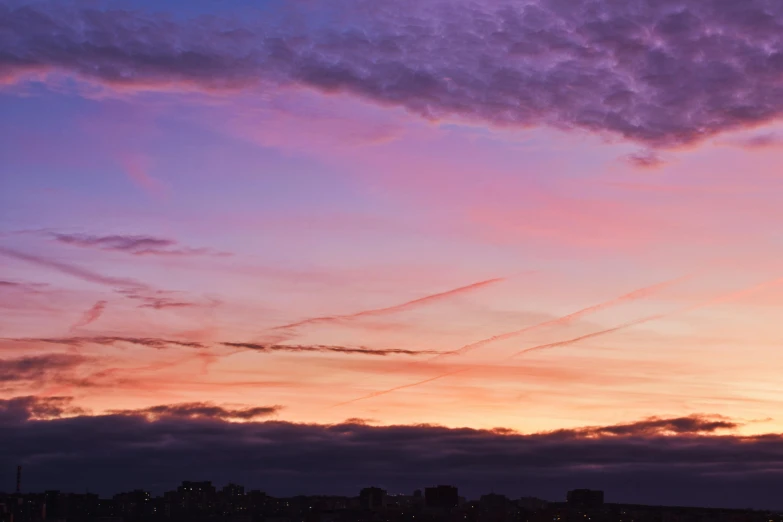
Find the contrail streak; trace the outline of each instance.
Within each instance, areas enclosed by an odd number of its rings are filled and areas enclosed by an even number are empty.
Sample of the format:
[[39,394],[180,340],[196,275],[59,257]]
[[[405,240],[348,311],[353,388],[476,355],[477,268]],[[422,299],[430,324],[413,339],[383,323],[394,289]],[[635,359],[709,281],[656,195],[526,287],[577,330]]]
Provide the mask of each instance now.
[[570,345],[588,339],[605,335],[634,326],[645,323],[664,318],[679,312],[683,312],[688,310],[681,310],[670,313],[658,314],[645,317],[632,321],[627,322],[617,326],[583,335],[575,337],[571,339],[556,342],[544,344],[524,349],[506,358],[505,360],[511,359],[534,351],[540,351]]
[[732,301],[765,289],[771,287],[783,284],[783,277],[773,280],[761,283],[754,286],[730,293],[668,313],[657,314],[645,317],[603,330],[590,333],[567,340],[535,346],[517,352],[509,357],[509,359],[523,355],[534,351],[538,351],[570,345],[579,342],[583,340],[601,336],[638,325],[660,319],[677,314],[685,313],[707,307]]
[[494,278],[443,292],[423,297],[397,305],[376,309],[368,310],[350,314],[329,316],[324,316],[305,319],[300,321],[271,328],[268,330],[279,330],[290,329],[310,324],[336,322],[364,317],[401,312],[414,307],[475,290],[502,282],[507,278]]
[[[565,324],[582,317],[622,303],[644,298],[658,291],[687,279],[692,276],[684,276],[678,278],[648,286],[625,294],[618,297],[577,311],[567,315],[510,332],[493,336],[464,346],[454,351],[438,355],[426,361],[427,362],[450,356],[460,355],[498,341],[509,339],[544,327]],[[335,407],[340,406],[394,392],[403,389],[410,388],[438,380],[459,373],[463,373],[471,368],[468,368],[447,373],[424,380],[373,393],[332,406]]]
[[601,330],[563,341],[539,345],[519,351],[508,358],[511,359],[527,353],[570,345],[586,339],[590,339],[635,326],[641,324],[660,319],[676,314],[680,314],[719,304],[730,302],[783,283],[783,278],[768,281],[740,290],[719,296],[712,299],[667,313],[652,315],[631,321],[605,330]]
[[[719,296],[681,309],[666,313],[655,314],[621,324],[617,326],[583,335],[566,340],[534,346],[515,353],[502,360],[506,361],[531,352],[544,350],[571,345],[587,339],[599,337],[645,323],[650,322],[674,315],[688,312],[715,305],[733,301],[765,289],[783,284],[783,278],[779,278],[764,282],[744,289]],[[332,407],[341,406],[368,399],[435,381],[446,377],[472,370],[472,367],[462,369],[443,374],[418,382],[400,386],[390,389],[371,393],[362,397],[337,404]]]
[[453,375],[466,372],[474,368],[466,368],[443,374],[423,380],[380,391],[374,392],[364,396],[339,403],[329,406],[333,408],[342,406],[380,396],[392,393],[400,390],[414,387],[438,380]]
[[439,355],[431,360],[444,357],[463,354],[494,342],[510,339],[542,328],[559,325],[566,324],[580,318],[620,304],[648,297],[656,292],[690,278],[688,275],[639,289],[633,291],[613,299],[582,309],[567,315],[510,332],[493,336],[464,346],[454,351]]

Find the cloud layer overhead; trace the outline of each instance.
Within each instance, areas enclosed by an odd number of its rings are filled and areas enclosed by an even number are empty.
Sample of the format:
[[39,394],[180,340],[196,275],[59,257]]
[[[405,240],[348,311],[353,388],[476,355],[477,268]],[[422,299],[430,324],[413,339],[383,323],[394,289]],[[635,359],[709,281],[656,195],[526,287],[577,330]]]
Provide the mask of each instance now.
[[783,109],[780,75],[783,70],[782,7],[772,0],[750,0],[739,4],[720,0],[619,2],[542,0],[517,4],[509,2],[461,2],[458,8],[443,2],[418,3],[397,0],[386,4],[337,2],[322,7],[339,22],[325,26],[302,11],[291,12],[282,25],[232,25],[233,20],[214,17],[182,21],[152,16],[133,11],[31,7],[4,7],[0,72],[5,78],[36,71],[58,70],[113,85],[141,88],[193,85],[204,89],[258,88],[265,83],[298,84],[328,92],[348,92],[385,104],[402,106],[425,117],[457,116],[496,125],[549,126],[604,132],[657,147],[691,143],[725,131],[773,121]]

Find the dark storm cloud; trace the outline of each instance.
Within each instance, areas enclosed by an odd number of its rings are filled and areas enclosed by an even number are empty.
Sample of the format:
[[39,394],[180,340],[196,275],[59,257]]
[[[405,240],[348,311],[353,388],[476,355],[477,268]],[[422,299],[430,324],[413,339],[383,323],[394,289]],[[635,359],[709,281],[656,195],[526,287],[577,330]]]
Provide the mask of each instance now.
[[248,343],[222,342],[222,345],[234,348],[241,348],[261,352],[310,352],[333,353],[352,354],[376,356],[403,355],[407,355],[414,356],[440,354],[445,352],[430,351],[426,350],[386,349],[374,349],[361,347],[355,348],[339,346],[311,345],[287,345]]
[[[297,424],[277,421],[236,423],[223,421],[220,414],[190,417],[204,405],[170,406],[103,416],[85,416],[39,421],[25,419],[68,415],[68,400],[20,398],[0,402],[0,468],[24,464],[30,490],[57,487],[110,493],[143,485],[160,491],[186,479],[211,479],[221,483],[233,480],[280,495],[299,493],[334,493],[355,495],[360,487],[380,483],[391,490],[407,492],[436,483],[455,483],[469,496],[492,490],[514,496],[535,495],[559,501],[567,489],[577,487],[604,487],[609,501],[768,507],[776,505],[783,482],[783,438],[777,434],[756,437],[703,435],[713,429],[711,417],[648,420],[619,426],[566,431],[529,435],[503,430],[450,429],[436,426],[373,426],[352,420],[340,425]],[[161,415],[148,415],[153,409]]]
[[455,115],[493,124],[523,126],[549,125],[559,128],[606,132],[653,146],[669,146],[693,142],[724,131],[778,119],[783,108],[783,4],[777,0],[550,0],[474,2],[428,2],[359,0],[289,6],[286,21],[254,25],[212,17],[181,22],[139,12],[30,6],[0,8],[0,76],[11,77],[28,71],[57,69],[109,84],[140,87],[185,84],[206,89],[253,87],[265,82],[306,85],[323,91],[349,92],[384,104],[400,106],[427,117]]
[[174,240],[149,236],[135,235],[107,235],[103,236],[80,234],[51,233],[50,236],[61,243],[79,247],[121,252],[133,255],[142,256],[148,255],[169,256],[228,255],[223,253],[216,252],[206,248],[194,248],[184,247]]
[[40,380],[52,376],[52,374],[61,372],[75,368],[85,362],[85,358],[81,356],[69,354],[46,354],[48,355],[29,356],[17,358],[5,359],[0,359],[0,382],[6,382]]
[[138,410],[123,410],[112,412],[119,415],[141,415],[155,419],[168,417],[193,419],[240,420],[251,420],[276,414],[281,410],[281,406],[271,406],[234,408],[221,406],[206,402],[193,402],[168,405],[160,405]]

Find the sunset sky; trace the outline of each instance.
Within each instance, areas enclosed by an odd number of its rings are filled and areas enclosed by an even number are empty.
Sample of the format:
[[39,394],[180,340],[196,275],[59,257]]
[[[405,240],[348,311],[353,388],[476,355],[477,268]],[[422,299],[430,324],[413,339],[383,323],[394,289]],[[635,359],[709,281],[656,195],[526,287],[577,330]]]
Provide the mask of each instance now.
[[[81,2],[0,2],[0,387],[4,414],[21,430],[75,429],[73,423],[139,421],[152,430],[173,422],[186,430],[209,423],[240,440],[247,429],[370,430],[435,430],[456,437],[466,427],[483,437],[528,438],[568,429],[579,442],[623,438],[626,432],[605,429],[659,420],[630,433],[658,451],[684,438],[729,461],[721,444],[776,444],[767,476],[783,484],[783,441],[783,405],[781,304],[783,300],[783,127],[783,4],[777,0],[388,0],[243,0],[209,1],[94,0]],[[1,457],[9,467],[18,458],[41,473],[30,484],[53,485],[57,467],[34,446]]]

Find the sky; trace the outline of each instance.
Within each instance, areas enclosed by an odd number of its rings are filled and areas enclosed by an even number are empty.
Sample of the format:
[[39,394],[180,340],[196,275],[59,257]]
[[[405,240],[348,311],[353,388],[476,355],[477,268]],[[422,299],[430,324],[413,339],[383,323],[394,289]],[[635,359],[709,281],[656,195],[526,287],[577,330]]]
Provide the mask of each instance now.
[[[240,480],[278,495],[307,491],[351,494],[371,482],[405,491],[440,481],[456,482],[470,495],[490,491],[559,499],[569,487],[604,487],[609,501],[777,507],[783,472],[780,302],[783,297],[783,181],[778,170],[783,151],[783,4],[775,0],[392,0],[60,1],[0,0],[0,424],[0,461],[10,490],[16,464],[23,463],[29,488],[165,489],[188,477]],[[78,481],[67,473],[74,465],[85,471]]]

